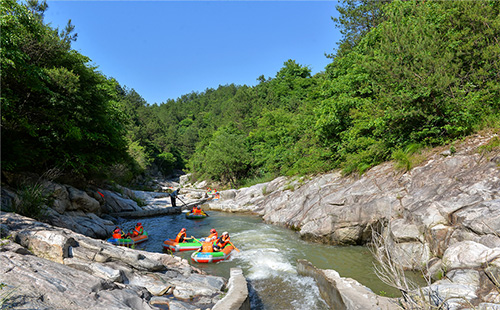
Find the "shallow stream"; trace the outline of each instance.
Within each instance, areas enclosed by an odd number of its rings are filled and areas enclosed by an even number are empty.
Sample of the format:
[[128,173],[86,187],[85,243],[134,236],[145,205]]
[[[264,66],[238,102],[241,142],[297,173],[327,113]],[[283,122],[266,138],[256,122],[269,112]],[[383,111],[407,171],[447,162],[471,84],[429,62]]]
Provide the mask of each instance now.
[[229,232],[232,242],[241,252],[234,251],[230,260],[212,264],[199,264],[190,260],[191,252],[176,252],[175,254],[187,259],[195,266],[210,274],[229,278],[230,267],[240,267],[251,285],[251,303],[252,309],[288,310],[293,309],[329,309],[320,296],[317,285],[312,278],[298,275],[296,268],[297,259],[307,259],[319,269],[335,269],[341,276],[353,278],[377,293],[386,293],[391,296],[399,296],[398,292],[382,283],[375,275],[373,269],[373,258],[368,248],[359,246],[349,246],[345,247],[331,246],[307,242],[300,239],[297,233],[287,229],[264,223],[258,216],[208,211],[209,217],[201,220],[187,220],[184,214],[154,217],[127,221],[119,225],[126,231],[130,231],[138,220],[149,234],[149,240],[135,248],[153,252],[163,252],[163,240],[170,238],[174,238],[183,226],[187,229],[187,235],[199,238],[208,236],[212,227],[220,234],[225,231]]

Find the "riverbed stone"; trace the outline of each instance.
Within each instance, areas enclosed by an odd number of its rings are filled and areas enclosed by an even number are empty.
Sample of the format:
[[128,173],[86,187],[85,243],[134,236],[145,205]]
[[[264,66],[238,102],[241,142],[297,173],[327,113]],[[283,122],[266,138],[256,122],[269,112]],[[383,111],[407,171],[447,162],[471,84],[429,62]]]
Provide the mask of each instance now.
[[443,258],[443,263],[447,269],[466,268],[478,268],[490,262],[500,258],[500,248],[490,248],[473,241],[464,241],[451,245],[445,252]]
[[369,289],[353,279],[340,277],[339,273],[334,270],[324,270],[314,267],[311,263],[306,260],[298,260],[298,273],[304,275],[314,278],[319,288],[321,296],[332,309],[347,310],[365,310],[363,309],[385,310],[400,309],[396,301],[389,298],[376,295]]
[[230,277],[227,284],[228,290],[226,296],[225,296],[215,304],[212,310],[250,310],[249,292],[248,291],[247,282],[240,268],[230,268]]
[[418,226],[404,219],[400,218],[399,219],[395,219],[390,222],[390,230],[392,235],[392,239],[396,242],[402,242],[400,243],[409,242],[413,242],[417,241],[419,242],[423,242],[423,233],[420,232]]

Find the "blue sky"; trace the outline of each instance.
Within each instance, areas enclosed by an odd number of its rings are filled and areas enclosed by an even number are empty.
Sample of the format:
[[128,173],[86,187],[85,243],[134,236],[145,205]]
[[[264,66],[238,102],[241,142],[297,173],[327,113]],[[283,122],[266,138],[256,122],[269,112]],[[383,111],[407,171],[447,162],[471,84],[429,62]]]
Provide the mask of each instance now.
[[220,85],[232,84],[254,86],[259,76],[274,77],[287,59],[293,59],[298,63],[311,69],[313,74],[322,71],[331,60],[325,57],[325,53],[332,53],[341,36],[330,17],[338,15],[335,8],[337,1],[54,1],[48,0],[49,7],[45,14],[45,22],[62,29],[70,18],[79,37],[72,47],[83,55],[88,56],[104,75],[115,78],[122,86],[135,89],[149,104],[165,102],[191,92],[202,92],[208,88],[216,88]]

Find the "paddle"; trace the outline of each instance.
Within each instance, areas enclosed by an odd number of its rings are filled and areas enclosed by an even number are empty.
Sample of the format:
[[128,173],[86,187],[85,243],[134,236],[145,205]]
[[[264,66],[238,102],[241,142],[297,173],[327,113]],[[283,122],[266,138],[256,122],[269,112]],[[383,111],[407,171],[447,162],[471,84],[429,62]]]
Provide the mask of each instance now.
[[241,251],[237,248],[236,249],[236,245],[235,247],[234,245],[230,240],[229,242],[234,248],[236,250],[239,252]]
[[181,197],[177,196],[175,197],[180,200],[183,204],[182,208],[183,207],[186,206],[187,208],[187,204],[181,199],[179,198]]

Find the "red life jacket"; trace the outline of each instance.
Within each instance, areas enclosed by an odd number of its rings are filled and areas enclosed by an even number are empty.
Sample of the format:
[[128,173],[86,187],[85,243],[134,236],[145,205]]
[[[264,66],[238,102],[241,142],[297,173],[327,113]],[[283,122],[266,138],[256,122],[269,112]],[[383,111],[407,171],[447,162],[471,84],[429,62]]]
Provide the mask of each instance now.
[[114,239],[121,239],[122,237],[121,233],[119,230],[118,232],[114,232],[112,236]]

